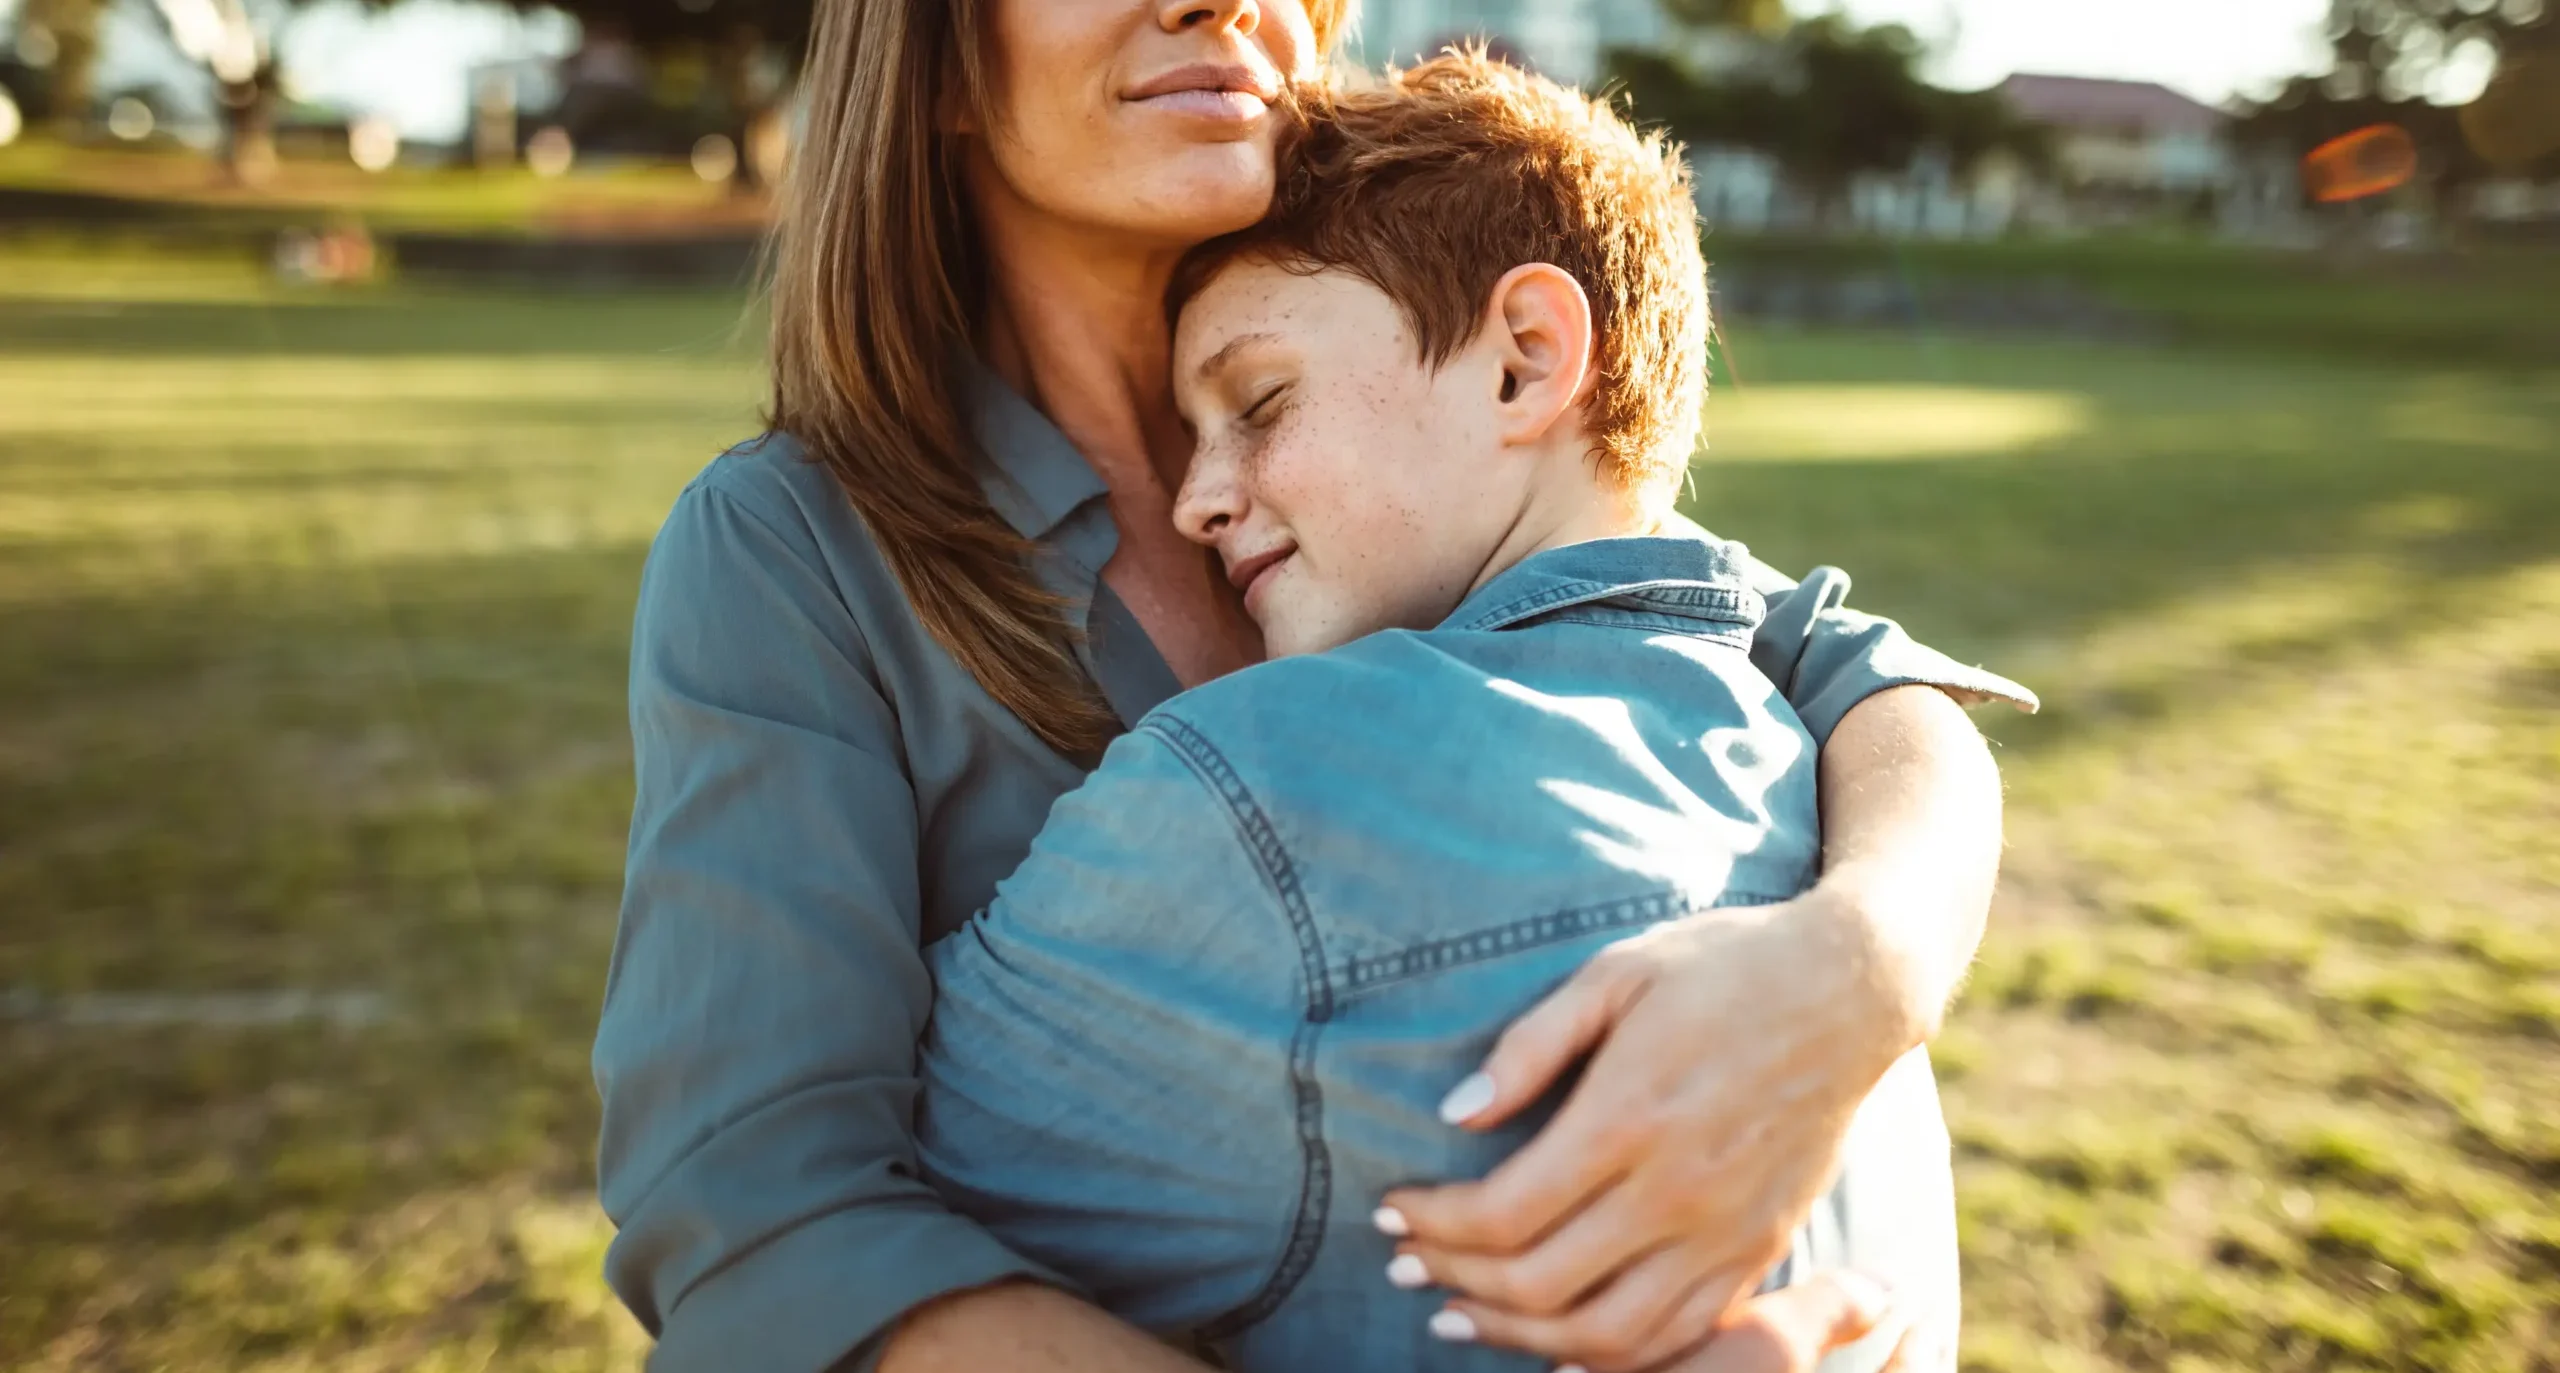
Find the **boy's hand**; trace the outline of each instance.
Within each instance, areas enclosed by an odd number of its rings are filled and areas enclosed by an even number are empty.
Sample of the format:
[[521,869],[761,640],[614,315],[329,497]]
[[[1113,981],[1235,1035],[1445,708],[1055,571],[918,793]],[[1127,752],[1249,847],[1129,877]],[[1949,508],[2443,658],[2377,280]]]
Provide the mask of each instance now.
[[[1890,1295],[1880,1284],[1855,1271],[1819,1272],[1789,1288],[1752,1298],[1715,1326],[1704,1349],[1659,1369],[1657,1373],[1811,1373],[1825,1354],[1853,1343],[1889,1324],[1893,1314]],[[1907,1329],[1880,1373],[1943,1373],[1939,1366],[1919,1354],[1917,1333]]]

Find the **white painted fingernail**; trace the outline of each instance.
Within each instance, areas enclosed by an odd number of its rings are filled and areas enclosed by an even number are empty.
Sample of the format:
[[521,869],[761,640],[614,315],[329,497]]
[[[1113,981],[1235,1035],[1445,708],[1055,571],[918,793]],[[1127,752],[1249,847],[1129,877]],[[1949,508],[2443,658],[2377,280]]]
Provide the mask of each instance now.
[[1588,1373],[1584,1366],[1577,1364],[1569,1364],[1556,1367],[1551,1373]]
[[1392,1207],[1382,1206],[1374,1210],[1372,1220],[1376,1229],[1389,1237],[1401,1238],[1408,1237],[1411,1233],[1409,1223],[1400,1211]]
[[1444,1122],[1452,1125],[1461,1124],[1480,1113],[1492,1104],[1496,1094],[1495,1082],[1487,1073],[1477,1072],[1464,1079],[1445,1097],[1439,1108],[1439,1115]]
[[1456,1343],[1474,1342],[1478,1334],[1475,1322],[1464,1313],[1453,1309],[1443,1309],[1432,1316],[1428,1324],[1430,1334],[1441,1340]]
[[1388,1280],[1397,1288],[1414,1289],[1428,1285],[1430,1278],[1426,1265],[1417,1255],[1402,1254],[1395,1257],[1386,1268]]

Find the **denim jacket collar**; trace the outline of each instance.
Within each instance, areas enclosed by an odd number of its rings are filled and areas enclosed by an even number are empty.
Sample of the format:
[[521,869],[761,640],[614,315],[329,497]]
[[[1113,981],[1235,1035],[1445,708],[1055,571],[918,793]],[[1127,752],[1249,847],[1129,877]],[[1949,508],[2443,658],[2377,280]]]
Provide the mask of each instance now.
[[1703,539],[1673,536],[1643,536],[1595,540],[1546,550],[1519,561],[1471,594],[1441,623],[1444,630],[1489,631],[1519,627],[1569,609],[1627,611],[1662,623],[1664,627],[1746,642],[1766,614],[1763,597],[1748,584],[1734,546]]

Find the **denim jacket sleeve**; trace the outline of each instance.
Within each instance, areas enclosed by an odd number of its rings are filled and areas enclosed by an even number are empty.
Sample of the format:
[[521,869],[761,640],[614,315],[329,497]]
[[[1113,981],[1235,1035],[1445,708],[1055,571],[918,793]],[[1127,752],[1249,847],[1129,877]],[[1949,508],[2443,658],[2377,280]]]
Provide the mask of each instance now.
[[1029,853],[975,920],[925,951],[940,990],[921,1056],[926,1089],[917,1132],[926,1175],[965,1211],[1062,1273],[1113,1312],[1152,1331],[1196,1331],[1252,1304],[1292,1246],[1313,1243],[1292,1220],[1306,1167],[1294,1030],[1307,1007],[1300,927],[1272,885],[1291,876],[1271,814],[1256,804],[1232,765],[1185,722],[1160,709],[1113,743],[1095,772],[1056,802]]
[[1768,614],[1753,634],[1750,659],[1783,693],[1817,742],[1826,742],[1841,720],[1865,697],[1896,685],[1923,684],[1944,688],[1968,705],[1996,699],[2032,713],[2039,706],[2035,694],[2023,686],[1978,667],[1966,665],[1917,642],[1894,621],[1846,608],[1850,577],[1835,567],[1819,567],[1798,583],[1746,553],[1739,555],[1745,576],[1766,601]]
[[605,1265],[611,1286],[659,1342],[652,1368],[815,1370],[876,1361],[878,1338],[904,1311],[941,1294],[1039,1270],[948,1208],[917,1175],[910,1117],[917,1089],[915,1047],[933,998],[921,951],[917,821],[893,717],[878,688],[859,627],[829,580],[805,525],[765,516],[707,476],[681,497],[654,545],[639,593],[629,685],[637,784],[621,919],[593,1060],[604,1112],[598,1162],[601,1201],[619,1229]]

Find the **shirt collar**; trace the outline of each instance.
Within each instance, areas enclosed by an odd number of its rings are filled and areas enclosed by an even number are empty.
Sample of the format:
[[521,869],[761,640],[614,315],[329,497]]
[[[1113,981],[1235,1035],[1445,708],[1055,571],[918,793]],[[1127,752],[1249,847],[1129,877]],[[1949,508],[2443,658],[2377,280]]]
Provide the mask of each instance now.
[[1615,608],[1643,611],[1726,631],[1755,629],[1767,612],[1762,596],[1750,587],[1733,546],[1708,539],[1674,536],[1641,536],[1604,539],[1566,545],[1533,554],[1499,574],[1469,596],[1441,623],[1444,630],[1487,631],[1514,627],[1565,608],[1603,603]]
[[1085,458],[1047,417],[973,356],[964,363],[965,390],[979,455],[979,476],[991,505],[1020,535],[1035,540],[1045,538],[1084,504],[1106,494],[1102,481]]

